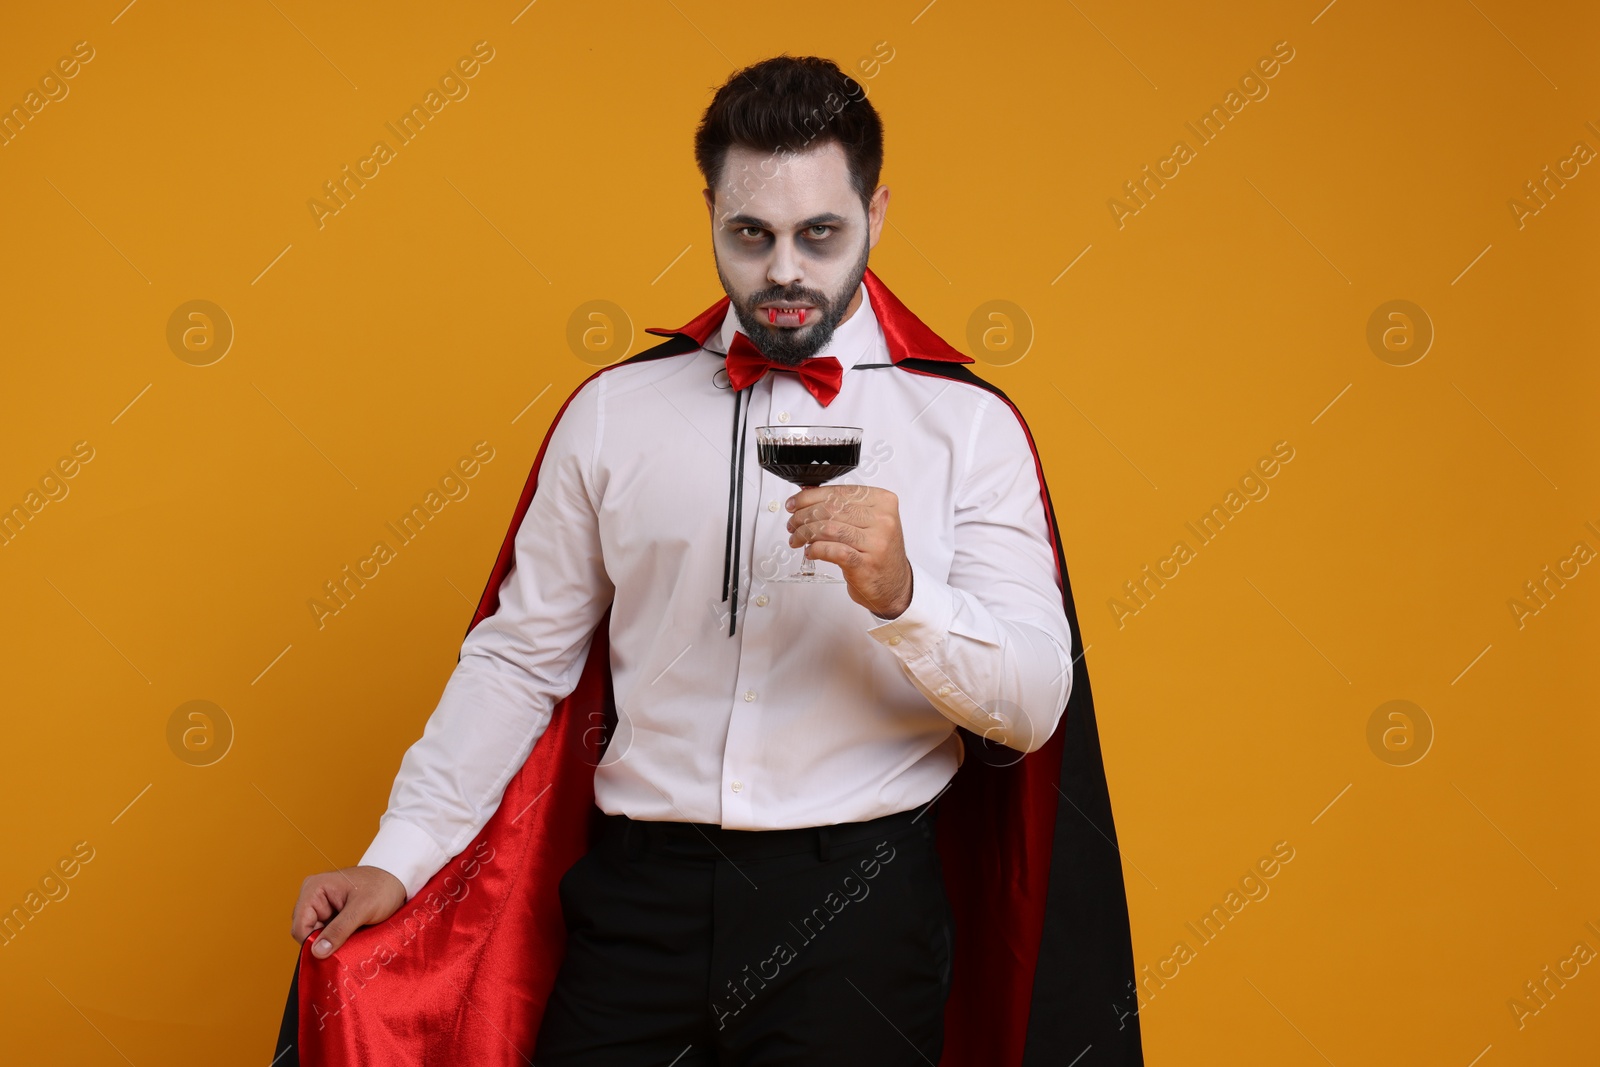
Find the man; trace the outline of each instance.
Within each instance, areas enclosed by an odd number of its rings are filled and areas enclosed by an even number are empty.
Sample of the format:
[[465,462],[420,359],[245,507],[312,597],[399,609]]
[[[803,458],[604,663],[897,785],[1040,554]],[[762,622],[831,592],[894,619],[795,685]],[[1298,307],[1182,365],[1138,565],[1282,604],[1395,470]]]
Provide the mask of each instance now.
[[[292,990],[280,1054],[298,1041],[317,1062],[520,1062],[531,1052],[540,1066],[648,1064],[981,1063],[1085,1054],[1084,1065],[1140,1063],[1125,906],[1085,676],[1075,681],[1073,613],[1047,499],[1027,429],[1004,396],[954,365],[968,360],[938,339],[866,268],[886,217],[881,122],[859,86],[824,59],[779,57],[742,70],[717,92],[695,137],[719,278],[728,296],[648,352],[591,376],[567,401],[547,436],[459,662],[421,739],[407,751],[377,835],[358,866],[307,878],[295,907],[291,934],[327,962],[366,924],[395,936],[346,972],[313,971],[335,998]],[[826,486],[799,490],[746,462],[756,424],[862,426],[869,465]],[[780,584],[799,550],[845,585]],[[399,916],[435,884],[449,896]],[[560,927],[537,917],[554,891]],[[976,866],[947,872],[942,847]],[[966,762],[968,787],[939,799]],[[945,1041],[953,986],[961,1020]],[[575,830],[579,798],[594,822]],[[1075,743],[1057,733],[1065,710]]]

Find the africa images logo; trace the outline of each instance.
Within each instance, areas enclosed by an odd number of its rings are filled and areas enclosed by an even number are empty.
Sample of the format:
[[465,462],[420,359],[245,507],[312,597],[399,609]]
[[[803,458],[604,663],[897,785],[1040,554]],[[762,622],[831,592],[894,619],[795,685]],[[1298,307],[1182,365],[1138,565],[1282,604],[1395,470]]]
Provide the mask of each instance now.
[[[789,923],[799,936],[801,950],[819,936],[834,917],[841,913],[848,904],[865,900],[872,889],[865,883],[881,873],[882,867],[893,860],[897,853],[887,840],[875,845],[874,856],[859,860],[860,878],[854,872],[843,877],[839,891],[829,891],[821,904],[800,920],[800,926]],[[740,1012],[769,982],[777,979],[783,967],[798,958],[798,949],[786,940],[776,944],[770,955],[759,963],[754,971],[748,963],[742,970],[742,979],[737,986],[732,978],[726,982],[729,997],[712,1000],[711,1006],[717,1015],[718,1029],[724,1029],[729,1018]]]
[[428,89],[420,103],[415,103],[395,122],[386,122],[385,126],[395,138],[395,146],[382,139],[375,141],[368,156],[356,161],[354,173],[349,163],[343,166],[341,176],[323,183],[326,200],[311,197],[306,203],[319,231],[324,228],[327,218],[339,214],[365,185],[381,173],[381,168],[398,158],[397,149],[411,143],[449,103],[466,99],[471,90],[468,82],[480,73],[483,65],[492,61],[497,53],[486,40],[476,43],[471,56],[462,56],[438,78],[438,89]]

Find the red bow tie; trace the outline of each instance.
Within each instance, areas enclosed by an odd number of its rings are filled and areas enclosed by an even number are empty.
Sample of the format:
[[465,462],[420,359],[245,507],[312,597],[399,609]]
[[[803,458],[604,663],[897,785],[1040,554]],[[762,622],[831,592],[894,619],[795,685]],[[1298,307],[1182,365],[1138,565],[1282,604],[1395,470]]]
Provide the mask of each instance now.
[[726,367],[731,386],[737,391],[758,382],[768,370],[786,371],[798,374],[802,384],[824,407],[838,394],[842,382],[843,368],[837,358],[829,356],[807,358],[798,365],[788,365],[774,361],[763,355],[743,332],[736,332],[726,358]]

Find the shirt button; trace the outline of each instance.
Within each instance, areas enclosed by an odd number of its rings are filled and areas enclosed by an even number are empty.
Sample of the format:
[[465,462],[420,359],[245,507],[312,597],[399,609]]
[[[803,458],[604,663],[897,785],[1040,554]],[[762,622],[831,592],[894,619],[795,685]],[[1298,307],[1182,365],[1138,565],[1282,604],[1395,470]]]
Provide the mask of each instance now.
[[790,415],[787,411],[783,411],[778,414],[778,422],[786,423],[790,421]]
[[757,693],[753,690],[747,690],[744,694],[744,700],[747,702],[753,702],[756,698]]
[[943,685],[937,691],[937,695],[940,697],[944,697],[949,695],[951,691],[951,687],[947,685]]
[[901,643],[902,639],[901,635],[894,635],[889,638],[888,644],[893,645],[897,645]]
[[778,509],[778,503],[775,499],[768,502],[767,509],[771,512],[776,512]]
[[766,606],[769,601],[769,597],[765,594],[763,594],[758,596],[755,600],[756,606]]
[[730,786],[731,790],[736,793],[741,792],[744,784],[741,780],[736,779],[730,782]]

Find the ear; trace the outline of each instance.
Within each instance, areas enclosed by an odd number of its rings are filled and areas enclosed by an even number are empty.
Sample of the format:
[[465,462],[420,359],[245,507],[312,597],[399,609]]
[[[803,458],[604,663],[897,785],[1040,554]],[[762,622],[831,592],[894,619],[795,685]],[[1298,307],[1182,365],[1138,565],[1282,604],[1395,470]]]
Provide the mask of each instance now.
[[714,223],[715,219],[715,198],[711,188],[704,188],[702,191],[708,210],[708,220]]
[[869,249],[877,245],[886,216],[888,202],[890,197],[890,187],[881,184],[875,191],[869,203],[868,219],[869,227]]

